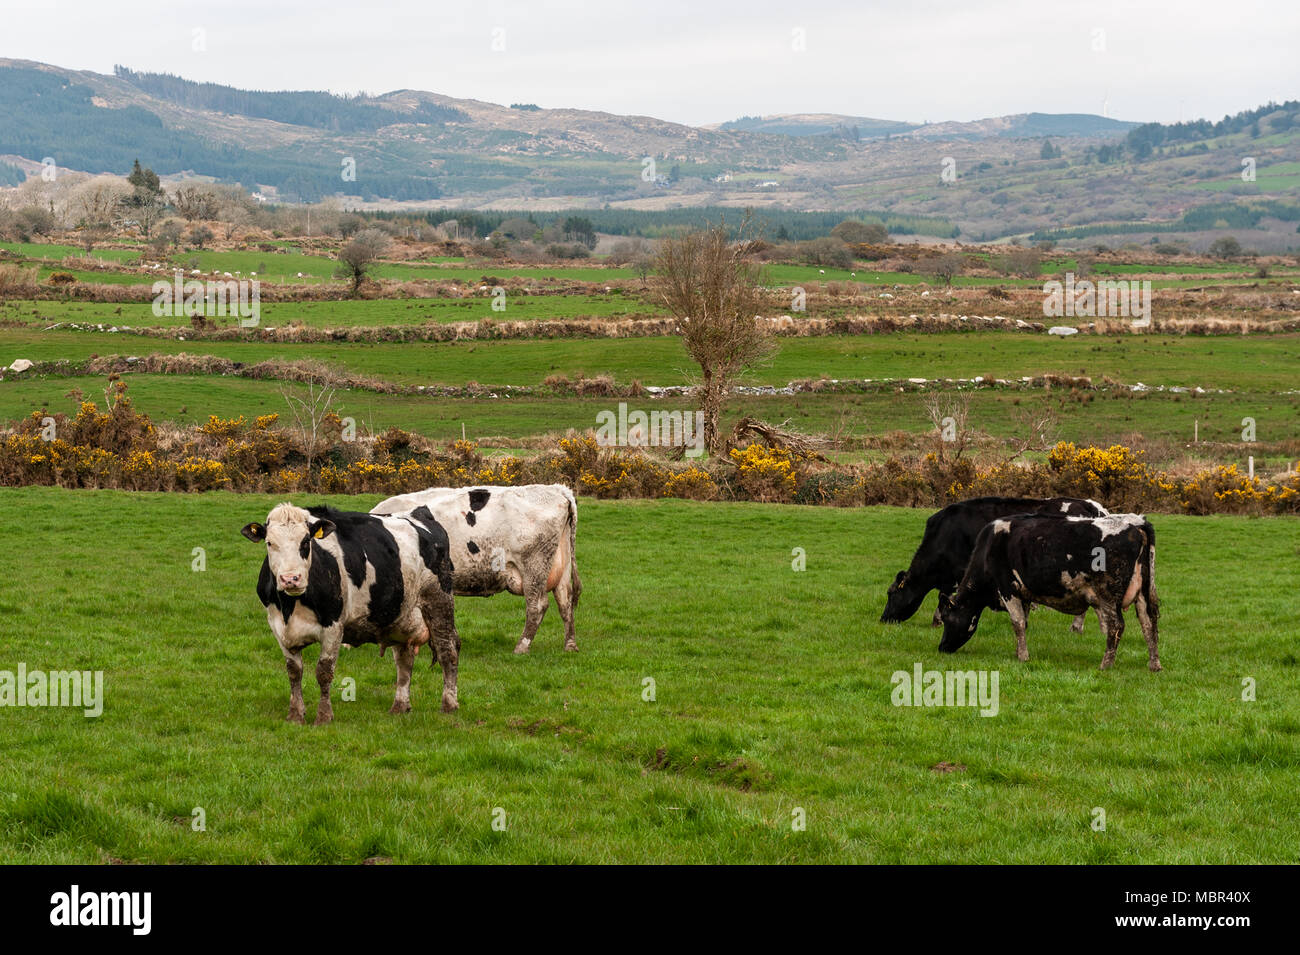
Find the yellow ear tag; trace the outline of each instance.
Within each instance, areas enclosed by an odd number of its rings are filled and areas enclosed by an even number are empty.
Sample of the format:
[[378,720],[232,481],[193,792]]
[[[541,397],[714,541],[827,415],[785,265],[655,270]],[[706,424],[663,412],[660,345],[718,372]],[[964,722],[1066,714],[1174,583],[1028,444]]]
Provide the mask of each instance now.
[[323,539],[324,535],[323,528],[318,527],[315,532],[313,536],[318,539]]

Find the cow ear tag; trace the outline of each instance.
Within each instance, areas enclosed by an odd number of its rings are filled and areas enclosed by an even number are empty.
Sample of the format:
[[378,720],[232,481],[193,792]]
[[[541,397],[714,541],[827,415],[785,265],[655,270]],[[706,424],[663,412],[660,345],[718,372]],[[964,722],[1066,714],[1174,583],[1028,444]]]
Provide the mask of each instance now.
[[318,527],[314,533],[313,536],[318,539],[323,539],[324,535],[323,527]]

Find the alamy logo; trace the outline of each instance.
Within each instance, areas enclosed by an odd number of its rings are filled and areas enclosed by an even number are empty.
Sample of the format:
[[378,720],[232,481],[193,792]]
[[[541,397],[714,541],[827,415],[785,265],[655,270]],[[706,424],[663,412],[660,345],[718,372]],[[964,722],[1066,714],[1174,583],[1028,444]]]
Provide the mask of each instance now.
[[892,673],[891,682],[894,686],[891,696],[893,706],[926,707],[980,707],[979,715],[987,717],[996,716],[999,711],[999,671],[924,671],[918,661],[911,672],[899,670]]
[[85,718],[95,718],[103,713],[103,671],[55,671],[27,670],[26,663],[20,663],[16,672],[0,669],[0,706],[33,707],[53,706],[83,708]]
[[239,317],[241,327],[256,327],[260,321],[260,284],[258,280],[228,280],[203,282],[196,280],[183,281],[181,273],[177,271],[173,281],[159,280],[152,287],[153,298],[152,310],[155,317],[224,317],[231,315]]
[[596,442],[600,447],[684,447],[686,457],[700,457],[704,452],[704,425],[703,412],[661,411],[646,412],[638,410],[628,411],[626,402],[619,402],[617,414],[611,410],[600,411],[597,416]]
[[82,892],[77,884],[73,884],[68,892],[56,892],[51,897],[50,925],[58,926],[130,926],[136,936],[147,935],[151,932],[151,892]]
[[1071,317],[1141,317],[1141,321],[1132,322],[1134,327],[1147,327],[1151,320],[1151,282],[1134,280],[1103,280],[1095,283],[1088,280],[1075,281],[1074,273],[1067,272],[1064,283],[1052,279],[1043,284],[1044,299],[1043,309],[1044,317],[1052,318]]

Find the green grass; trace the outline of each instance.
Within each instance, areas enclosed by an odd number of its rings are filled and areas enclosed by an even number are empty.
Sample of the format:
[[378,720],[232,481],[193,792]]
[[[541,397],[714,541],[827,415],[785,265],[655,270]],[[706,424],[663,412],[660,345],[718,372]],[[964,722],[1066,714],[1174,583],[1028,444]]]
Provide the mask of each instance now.
[[[21,255],[27,258],[37,260],[47,260],[58,262],[67,257],[81,258],[86,256],[85,250],[78,246],[42,243],[0,242],[0,249]],[[89,255],[92,259],[121,264],[132,264],[138,261],[143,253],[139,250],[128,250],[105,248],[94,248]]]
[[[261,302],[260,325],[271,328],[298,321],[315,328],[373,327],[492,320],[499,321],[566,320],[589,317],[648,316],[664,313],[662,308],[630,296],[615,294],[571,295],[507,295],[503,311],[493,311],[491,295],[485,293],[466,299],[380,299],[355,301]],[[186,316],[155,316],[151,303],[107,303],[58,300],[15,300],[0,304],[0,317],[43,327],[59,322],[70,322],[141,327],[187,327],[190,323]],[[239,319],[233,315],[212,320],[219,326],[237,326]]]
[[[1297,863],[1300,843],[1300,727],[1291,582],[1297,551],[1294,519],[1160,518],[1163,674],[1148,674],[1137,626],[1130,625],[1113,671],[1099,673],[1100,635],[1070,635],[1066,617],[1041,609],[1030,618],[1030,663],[1017,663],[1006,617],[989,613],[972,641],[956,657],[938,655],[927,606],[904,626],[877,624],[885,586],[919,539],[925,512],[883,508],[847,510],[676,502],[581,502],[578,552],[585,588],[578,614],[579,654],[562,653],[558,615],[550,611],[530,657],[512,656],[523,614],[517,597],[459,600],[461,711],[441,715],[426,651],[413,678],[413,714],[389,716],[394,667],[370,650],[344,651],[337,676],[356,679],[356,702],[335,702],[336,722],[322,729],[286,724],[288,680],[253,589],[261,554],[236,531],[276,502],[270,497],[159,495],[28,488],[0,492],[0,522],[41,545],[39,563],[23,547],[0,548],[6,634],[0,667],[104,670],[104,715],[93,720],[71,709],[0,708],[0,857],[9,862],[356,862],[377,855],[403,862],[740,862]],[[973,709],[892,707],[890,675],[923,668],[998,671],[1000,714],[982,719]],[[806,548],[807,571],[791,571],[791,548]],[[1242,678],[1256,680],[1258,701],[1241,702]],[[1094,806],[1107,810],[1106,832],[1090,829]],[[206,548],[206,571],[192,571],[193,547]],[[206,833],[190,829],[194,808],[205,811]],[[791,829],[795,809],[806,812],[806,832]],[[506,811],[506,831],[491,829],[496,808]],[[654,679],[656,702],[641,699],[645,679]],[[944,775],[931,769],[942,761],[966,767]],[[376,496],[333,501],[366,508]]]
[[[1062,393],[979,390],[971,395],[969,427],[1004,440],[1022,436],[1025,418],[1053,408],[1060,418],[1062,435],[1075,442],[1107,445],[1135,440],[1189,443],[1197,425],[1201,441],[1238,442],[1244,417],[1254,417],[1260,441],[1280,441],[1300,433],[1300,396],[1249,392],[1198,397],[1165,393],[1104,392],[1084,404]],[[466,435],[472,439],[496,437],[517,438],[596,427],[598,412],[616,409],[620,399],[528,396],[512,396],[503,391],[495,398],[451,398],[414,395],[383,395],[359,390],[339,392],[334,408],[366,429],[382,431],[393,425],[443,442]],[[736,396],[725,405],[724,430],[746,414],[808,433],[874,436],[897,430],[919,435],[934,430],[925,406],[926,394],[888,392],[820,393],[791,396]],[[279,413],[287,420],[288,410],[280,382],[239,378],[134,374],[126,377],[135,406],[157,422],[203,423],[211,413],[223,418]],[[0,385],[0,425],[39,410],[76,412],[75,402],[65,396],[75,388],[102,404],[105,377],[15,379]],[[625,398],[630,409],[689,410],[695,408],[687,398]],[[1265,463],[1257,452],[1257,466],[1264,471]]]
[[[1191,337],[1131,335],[1115,338],[1080,335],[1067,339],[1016,333],[958,333],[778,338],[778,351],[752,377],[757,382],[782,385],[799,378],[1014,377],[1053,373],[1112,377],[1122,382],[1256,391],[1289,390],[1296,387],[1295,369],[1300,366],[1300,335]],[[78,359],[94,354],[207,353],[247,362],[269,359],[315,358],[356,373],[411,384],[537,385],[551,373],[596,375],[608,372],[620,381],[660,385],[681,383],[697,372],[678,337],[613,339],[499,340],[395,344],[326,343],[274,344],[259,342],[184,341],[68,331],[47,332],[0,328],[0,366],[22,357],[33,360]]]

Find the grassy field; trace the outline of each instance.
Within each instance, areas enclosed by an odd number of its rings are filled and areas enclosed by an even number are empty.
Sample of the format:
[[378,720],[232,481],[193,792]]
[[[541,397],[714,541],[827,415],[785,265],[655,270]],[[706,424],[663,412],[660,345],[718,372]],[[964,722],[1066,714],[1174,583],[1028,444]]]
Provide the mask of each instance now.
[[[780,385],[802,378],[971,378],[981,375],[1007,379],[1046,374],[1110,376],[1128,384],[1285,391],[1296,388],[1295,368],[1300,367],[1300,335],[1188,337],[1128,335],[1116,339],[1081,335],[1067,339],[1012,333],[964,333],[833,336],[778,339],[776,353],[751,376],[755,382]],[[7,365],[19,357],[33,360],[82,359],[92,354],[194,353],[218,355],[245,362],[302,358],[318,359],[351,372],[409,384],[462,384],[471,380],[490,385],[535,385],[553,373],[614,376],[618,381],[662,385],[683,383],[696,371],[679,338],[515,340],[489,340],[436,343],[346,343],[278,344],[261,342],[191,341],[9,328],[0,330],[0,363]]]
[[[7,862],[358,862],[377,855],[401,862],[747,862],[1292,863],[1300,861],[1300,722],[1291,584],[1297,552],[1295,520],[1160,517],[1163,674],[1149,674],[1135,624],[1128,629],[1114,670],[1100,673],[1101,636],[1069,634],[1066,617],[1041,609],[1030,620],[1030,663],[1016,663],[1006,617],[989,613],[974,639],[955,658],[938,655],[927,606],[901,627],[877,624],[885,586],[919,539],[924,513],[886,508],[841,510],[752,505],[582,501],[578,553],[585,588],[578,614],[579,654],[563,654],[557,614],[552,609],[528,658],[510,654],[523,620],[519,599],[459,600],[461,711],[441,715],[426,652],[413,680],[413,714],[389,716],[394,667],[370,650],[343,651],[338,676],[356,679],[356,702],[335,702],[336,723],[323,729],[286,724],[288,681],[253,588],[262,553],[237,532],[275,503],[268,497],[159,495],[30,488],[0,491],[0,521],[41,545],[38,563],[21,547],[0,550],[6,637],[0,668],[104,670],[104,715],[92,720],[73,709],[0,708],[0,856]],[[999,715],[984,719],[971,709],[893,707],[891,674],[917,665],[999,672]],[[793,547],[807,550],[807,570],[792,571]],[[1244,677],[1256,681],[1258,700],[1241,701]],[[1106,809],[1106,831],[1091,829],[1094,807]],[[206,570],[192,570],[193,547],[206,549]],[[204,811],[206,832],[191,830],[194,809]],[[376,497],[334,500],[363,509]],[[493,831],[494,810],[504,810],[505,831]],[[654,680],[654,702],[642,700],[646,678]],[[801,808],[807,830],[791,828]]]
[[[1051,408],[1059,417],[1063,434],[1073,441],[1106,444],[1140,435],[1143,439],[1190,444],[1195,433],[1203,441],[1239,441],[1243,417],[1254,417],[1260,441],[1280,441],[1300,434],[1300,396],[1250,392],[1194,397],[1169,393],[1112,391],[1096,394],[1085,405],[1063,393],[978,390],[970,396],[969,425],[976,430],[1005,440],[1022,434],[1025,418]],[[334,406],[339,415],[353,416],[365,429],[377,432],[394,425],[442,442],[466,436],[475,440],[498,437],[517,438],[596,427],[598,414],[626,400],[629,408],[683,410],[694,408],[688,398],[584,398],[541,395],[471,399],[420,395],[386,395],[360,389],[341,392]],[[792,426],[799,431],[865,437],[899,430],[916,434],[933,432],[923,393],[886,391],[855,393],[807,393],[794,396],[739,396],[729,401],[722,421],[727,428],[744,415]],[[223,418],[253,417],[274,412],[287,416],[286,387],[277,381],[219,377],[130,374],[127,380],[135,406],[158,422],[203,423],[211,413]],[[102,405],[103,377],[38,378],[5,383],[0,389],[0,421],[11,421],[39,410],[76,412],[75,402],[66,396],[75,388]]]
[[[381,299],[354,301],[261,302],[260,326],[275,327],[297,321],[314,328],[336,328],[417,325],[433,322],[564,320],[589,317],[649,316],[664,313],[662,308],[623,294],[593,295],[509,295],[502,311],[493,311],[490,293],[464,299]],[[151,303],[110,303],[55,300],[13,300],[0,304],[0,318],[45,327],[60,321],[133,327],[188,327],[191,321],[183,315],[155,316]],[[239,319],[233,314],[211,320],[218,326],[237,326]]]

